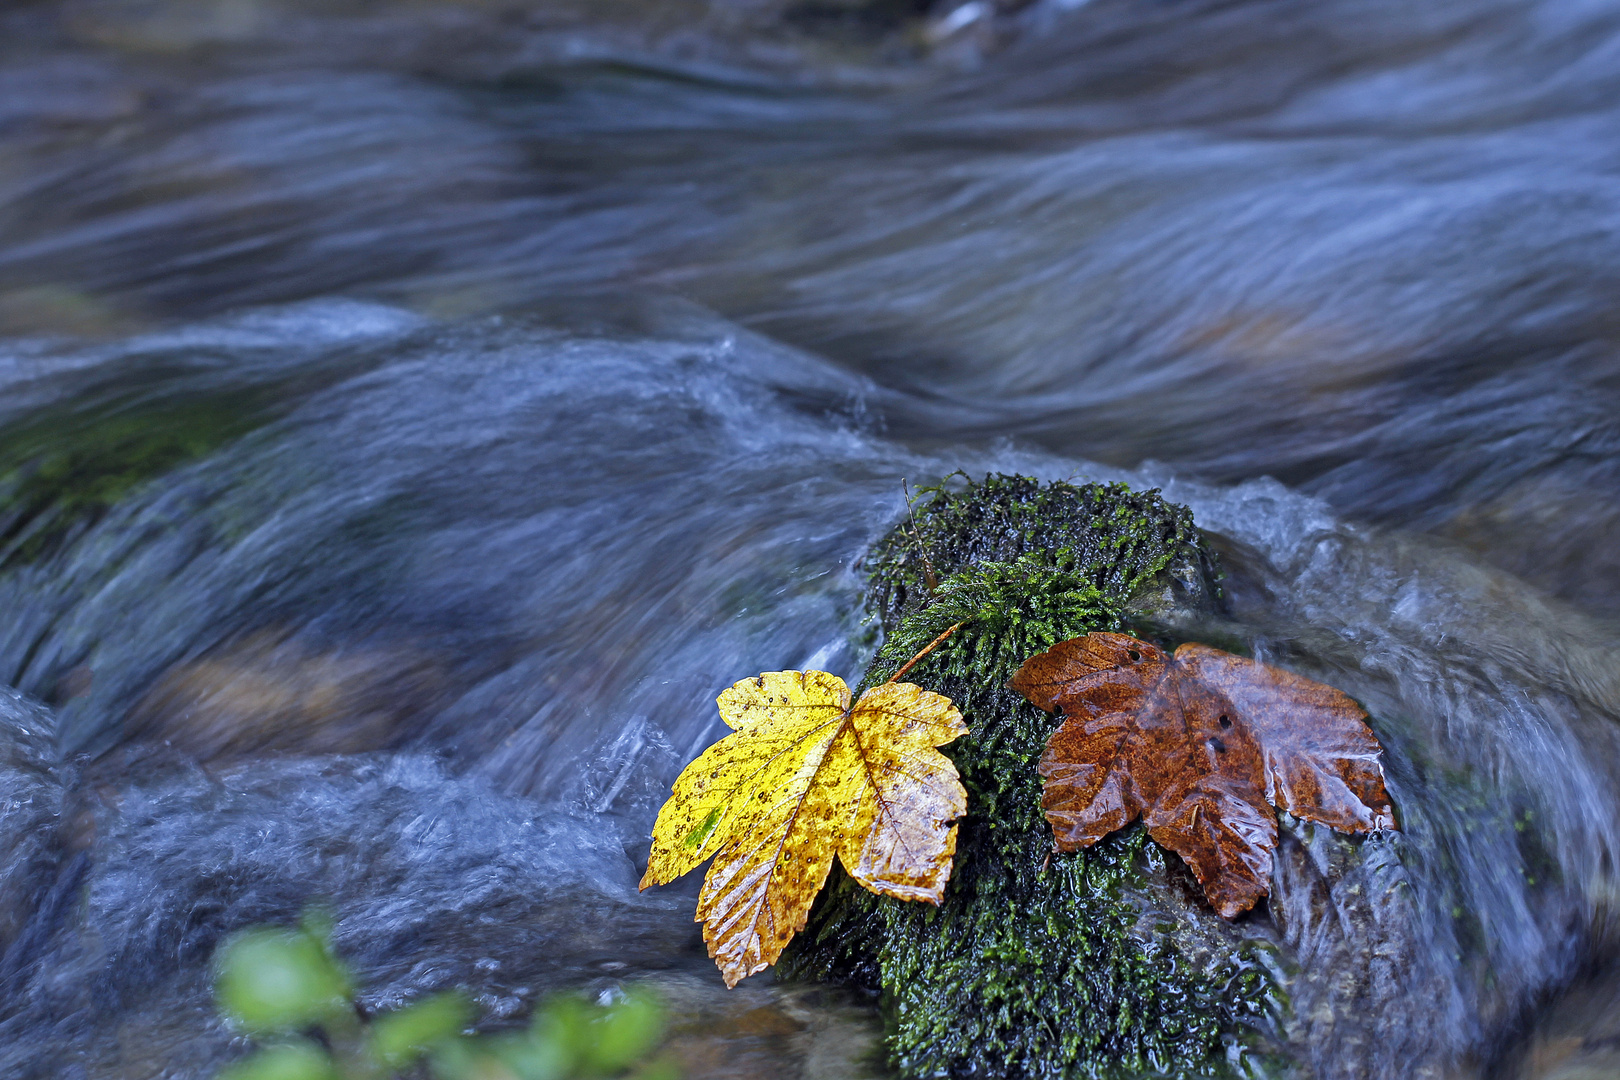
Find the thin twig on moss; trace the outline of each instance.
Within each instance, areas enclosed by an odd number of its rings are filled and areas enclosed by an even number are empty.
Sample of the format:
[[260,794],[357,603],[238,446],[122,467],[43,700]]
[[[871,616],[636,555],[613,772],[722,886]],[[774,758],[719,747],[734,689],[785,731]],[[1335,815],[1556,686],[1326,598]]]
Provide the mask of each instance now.
[[916,664],[963,626],[964,622],[958,622],[951,626],[913,657],[892,676],[887,681],[892,684],[897,681],[904,675]]

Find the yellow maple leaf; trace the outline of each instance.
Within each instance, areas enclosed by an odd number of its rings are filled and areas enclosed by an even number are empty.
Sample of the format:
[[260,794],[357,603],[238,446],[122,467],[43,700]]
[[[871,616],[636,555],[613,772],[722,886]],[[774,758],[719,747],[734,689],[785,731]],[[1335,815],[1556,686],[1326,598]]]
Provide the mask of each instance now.
[[683,770],[655,823],[651,858],[640,888],[667,883],[715,856],[700,894],[696,917],[728,987],[773,963],[804,923],[837,855],[852,877],[870,890],[903,899],[939,903],[950,873],[956,838],[955,820],[965,812],[966,795],[954,765],[935,748],[968,732],[960,714],[948,698],[908,683],[889,682],[868,690],[852,708],[849,687],[837,676],[821,671],[783,671],[742,680],[718,696],[721,717],[734,730]]

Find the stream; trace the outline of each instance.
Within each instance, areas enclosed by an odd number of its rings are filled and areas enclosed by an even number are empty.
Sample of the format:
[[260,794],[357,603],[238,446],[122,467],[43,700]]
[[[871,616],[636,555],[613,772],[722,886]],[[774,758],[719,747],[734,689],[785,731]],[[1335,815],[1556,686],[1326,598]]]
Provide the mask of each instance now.
[[[669,1002],[689,1078],[883,1078],[876,1007],[848,990],[757,976],[726,992],[691,921],[697,881],[638,893],[652,819],[680,768],[723,732],[714,695],[754,672],[813,667],[858,679],[876,644],[862,608],[861,554],[905,515],[905,490],[957,471],[1129,482],[1190,506],[1227,570],[1225,634],[1347,691],[1372,713],[1403,834],[1346,873],[1329,838],[1283,847],[1272,902],[1239,929],[1297,959],[1284,980],[1308,1048],[1278,1079],[1577,1080],[1620,1075],[1620,137],[1620,4],[1588,0],[1066,0],[933,6],[889,0],[411,0],[20,0],[0,8],[0,1076],[94,1079],[209,1076],[246,1046],[214,1013],[208,958],[226,933],[326,904],[371,1010],[460,984],[493,1020],[521,1017],[549,990],[650,982]],[[1372,957],[1343,955],[1323,920],[1357,928]]]

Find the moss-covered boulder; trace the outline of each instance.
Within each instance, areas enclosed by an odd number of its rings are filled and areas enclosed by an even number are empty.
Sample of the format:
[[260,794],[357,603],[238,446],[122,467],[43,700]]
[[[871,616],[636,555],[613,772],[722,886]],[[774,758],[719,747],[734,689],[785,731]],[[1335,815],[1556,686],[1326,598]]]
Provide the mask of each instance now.
[[1095,630],[1131,628],[1174,607],[1210,610],[1218,604],[1217,574],[1187,509],[1120,485],[1041,483],[1025,477],[988,477],[980,484],[958,476],[930,490],[869,557],[869,600],[886,636],[862,687],[882,681],[952,624],[964,625],[909,672],[907,679],[954,698],[972,733],[947,747],[970,794],[952,880],[939,908],[865,893],[839,872],[783,963],[790,974],[855,981],[882,996],[892,1065],[905,1077],[1023,1077],[1218,1076],[1230,1071],[1232,1032],[1261,1011],[1268,988],[1260,969],[1225,941],[1192,957],[1178,938],[1140,930],[1144,877],[1173,878],[1182,868],[1164,860],[1136,826],[1075,854],[1056,854],[1041,809],[1036,762],[1055,721],[1004,686],[1022,660],[1061,640]]

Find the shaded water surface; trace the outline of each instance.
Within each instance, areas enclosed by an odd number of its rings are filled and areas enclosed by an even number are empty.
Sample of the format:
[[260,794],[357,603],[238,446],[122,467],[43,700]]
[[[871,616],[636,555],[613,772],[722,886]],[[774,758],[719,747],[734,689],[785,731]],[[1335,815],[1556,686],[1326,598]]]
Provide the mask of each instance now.
[[676,771],[719,732],[716,691],[755,671],[809,666],[857,676],[875,645],[860,609],[860,554],[905,512],[901,481],[998,470],[1149,485],[1191,506],[1228,568],[1229,617],[1197,628],[1345,688],[1372,711],[1404,830],[1367,848],[1286,821],[1272,901],[1230,931],[1275,954],[1291,1011],[1274,1033],[1302,1077],[1599,1076],[1612,1056],[1620,819],[1620,359],[1612,300],[1620,269],[1620,6],[1598,2],[1320,3],[1106,0],[990,5],[700,3],[312,5],[266,0],[69,0],[0,9],[0,668],[5,816],[0,822],[0,1073],[21,1076],[205,1076],[241,1047],[212,1015],[206,959],[223,933],[325,900],[375,1007],[466,984],[492,1018],[520,1016],[548,988],[650,979],[675,1003],[680,1048],[694,1076],[880,1076],[870,1004],[763,976],[726,995],[690,923],[692,887],[636,893],[647,828]]

